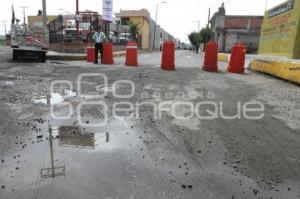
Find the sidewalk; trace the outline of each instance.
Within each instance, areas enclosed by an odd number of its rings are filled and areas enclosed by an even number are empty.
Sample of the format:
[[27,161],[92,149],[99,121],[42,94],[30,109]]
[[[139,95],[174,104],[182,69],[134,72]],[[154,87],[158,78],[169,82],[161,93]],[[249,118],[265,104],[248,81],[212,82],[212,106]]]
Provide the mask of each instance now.
[[[58,53],[60,52],[49,51],[47,54],[47,59],[56,60],[74,61],[77,60],[86,60],[86,54],[78,53]],[[118,52],[114,52],[113,55],[115,57],[125,56],[126,55],[126,51],[120,51]]]

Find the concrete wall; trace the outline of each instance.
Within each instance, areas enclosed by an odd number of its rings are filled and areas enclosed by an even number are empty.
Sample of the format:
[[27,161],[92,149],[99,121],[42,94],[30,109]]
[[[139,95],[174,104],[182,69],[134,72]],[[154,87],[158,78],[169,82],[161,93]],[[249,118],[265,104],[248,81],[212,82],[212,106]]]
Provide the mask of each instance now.
[[[259,54],[276,55],[287,56],[290,58],[300,58],[300,0],[294,0],[294,7],[290,10],[282,13],[276,16],[268,16],[275,9],[272,9],[266,12],[261,33],[261,36],[259,48]],[[281,6],[290,6],[286,3],[281,4]]]
[[225,52],[231,52],[232,45],[238,41],[238,36],[237,34],[233,32],[234,33],[227,33],[226,35],[225,48]]
[[250,34],[241,34],[239,39],[242,43],[246,44],[247,49],[247,53],[257,53],[258,51],[259,43],[260,39],[260,35]]
[[159,50],[161,42],[160,36],[161,28],[158,24],[157,26],[153,20],[152,19],[150,33],[151,34],[150,45],[150,49],[154,48],[153,47],[154,34],[155,24],[156,26],[155,42],[155,50]]
[[245,44],[247,48],[247,52],[250,53],[257,53],[257,51],[259,44],[260,36],[255,34],[245,33],[229,32],[226,34],[225,51],[227,53],[231,52],[232,46],[238,42],[241,42]]

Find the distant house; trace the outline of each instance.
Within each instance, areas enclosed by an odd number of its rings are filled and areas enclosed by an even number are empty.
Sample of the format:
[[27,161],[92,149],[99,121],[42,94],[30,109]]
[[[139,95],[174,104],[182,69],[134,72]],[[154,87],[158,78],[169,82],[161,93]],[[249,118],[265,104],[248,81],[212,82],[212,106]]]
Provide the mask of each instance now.
[[120,12],[115,14],[117,16],[116,17],[120,18],[120,25],[128,25],[128,24],[130,21],[139,25],[139,34],[141,37],[141,47],[144,49],[149,49],[150,47],[150,38],[151,20],[149,11],[145,9],[140,9],[142,10],[120,10]]
[[[139,25],[139,37],[141,44],[142,49],[151,49],[154,47],[155,51],[156,50],[160,49],[162,42],[169,40],[176,42],[176,39],[170,34],[164,30],[153,20],[151,18],[149,11],[146,9],[143,9],[139,10],[120,10],[120,12],[115,14],[120,20],[120,25],[127,25],[130,21]],[[155,34],[155,42],[154,39],[154,30],[156,30]],[[156,25],[156,29],[155,28]]]
[[213,16],[210,21],[213,33],[213,39],[218,42],[220,52],[230,52],[232,47],[235,43],[240,42],[246,44],[247,48],[247,52],[252,53],[257,53],[258,49],[260,38],[261,29],[263,21],[264,16],[255,16],[233,15],[226,15],[224,4],[218,10]]

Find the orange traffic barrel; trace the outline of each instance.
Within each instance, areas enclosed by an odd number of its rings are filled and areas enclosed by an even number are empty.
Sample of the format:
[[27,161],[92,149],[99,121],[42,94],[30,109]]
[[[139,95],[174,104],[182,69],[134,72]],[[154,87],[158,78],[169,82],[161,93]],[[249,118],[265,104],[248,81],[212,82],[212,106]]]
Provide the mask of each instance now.
[[238,43],[232,47],[232,50],[229,64],[228,68],[228,72],[234,73],[243,74],[245,70],[244,68],[245,62],[246,48],[244,44],[240,43]]
[[170,71],[175,70],[175,44],[171,41],[165,41],[163,44],[162,55],[162,59],[161,68],[162,70],[166,70]]
[[135,42],[128,42],[126,49],[126,58],[125,65],[128,66],[138,66],[138,58],[137,47],[137,43]]
[[86,51],[87,53],[86,58],[87,62],[94,62],[95,60],[95,51],[94,47],[88,47]]
[[218,45],[215,41],[211,41],[207,43],[206,47],[204,60],[204,64],[202,68],[204,71],[213,72],[218,72]]
[[103,55],[102,64],[105,64],[110,65],[114,64],[113,55],[113,48],[112,43],[104,43],[103,46]]

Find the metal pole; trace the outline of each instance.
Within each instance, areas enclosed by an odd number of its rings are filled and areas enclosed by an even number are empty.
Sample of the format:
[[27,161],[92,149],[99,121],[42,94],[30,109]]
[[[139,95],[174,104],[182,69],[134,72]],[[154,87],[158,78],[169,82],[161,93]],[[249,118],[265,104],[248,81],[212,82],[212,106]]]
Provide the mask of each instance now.
[[42,0],[42,4],[43,16],[43,27],[46,28],[47,28],[47,13],[46,0]]
[[157,22],[158,10],[159,4],[157,4],[156,11],[155,23],[154,32],[153,47],[153,52],[155,50],[156,36],[156,32]]
[[47,34],[46,36],[47,24],[47,13],[46,0],[42,0],[42,4],[43,16],[43,26],[44,32],[43,43],[43,47],[46,47],[46,38]]
[[[78,41],[80,36],[79,31],[79,21],[76,21],[76,38]],[[76,15],[79,15],[79,0],[76,0]]]
[[23,23],[25,26],[26,22],[26,11],[25,11],[28,7],[25,6],[21,6],[19,7],[23,9]]
[[48,128],[49,134],[49,138],[50,148],[51,164],[52,173],[52,177],[55,178],[55,174],[54,161],[54,157],[53,146],[52,133],[52,129],[50,124]]
[[5,30],[5,37],[7,34],[6,21],[3,21]]
[[206,43],[208,43],[209,37],[209,30],[210,16],[211,8],[209,8],[208,17],[207,29],[206,36]]

